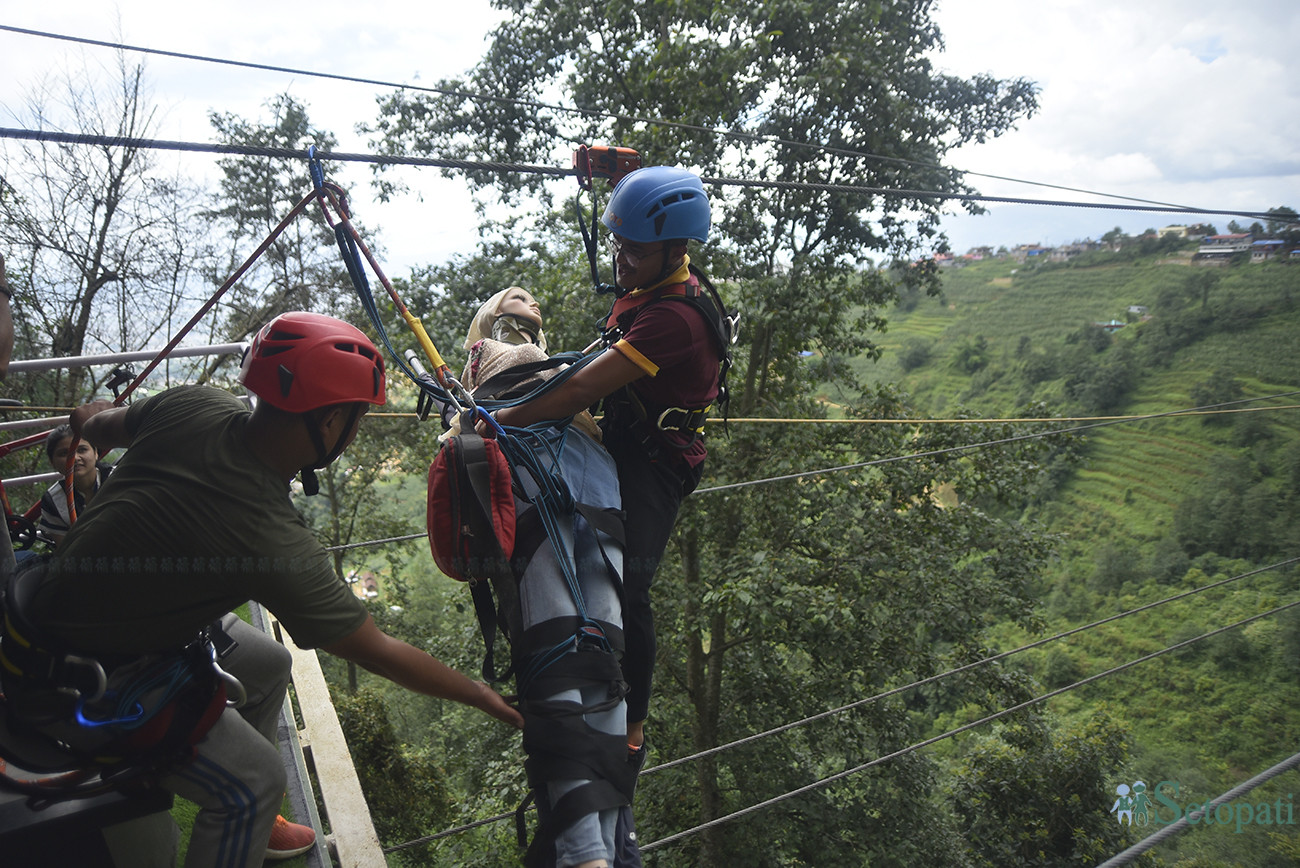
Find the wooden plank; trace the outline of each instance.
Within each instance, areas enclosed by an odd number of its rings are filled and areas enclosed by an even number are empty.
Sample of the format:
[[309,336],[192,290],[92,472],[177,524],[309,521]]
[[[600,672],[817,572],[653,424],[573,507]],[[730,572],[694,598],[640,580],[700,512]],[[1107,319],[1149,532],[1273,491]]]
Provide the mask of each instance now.
[[314,769],[324,808],[325,816],[331,828],[330,841],[336,863],[347,868],[386,868],[387,864],[344,737],[315,651],[298,648],[284,629],[272,618],[273,634],[293,655],[293,684],[303,723],[302,736],[310,746],[310,764]]

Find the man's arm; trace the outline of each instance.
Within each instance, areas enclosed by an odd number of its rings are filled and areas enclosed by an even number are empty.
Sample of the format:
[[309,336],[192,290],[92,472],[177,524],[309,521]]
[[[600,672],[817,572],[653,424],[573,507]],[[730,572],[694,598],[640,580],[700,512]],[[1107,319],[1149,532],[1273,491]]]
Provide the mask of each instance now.
[[518,728],[523,728],[523,718],[519,712],[506,703],[505,699],[484,683],[473,681],[424,652],[379,630],[372,617],[368,616],[362,626],[339,641],[323,647],[325,651],[350,661],[401,686],[424,695],[453,700],[478,709]]
[[607,349],[596,358],[582,367],[560,385],[537,398],[517,406],[502,409],[493,415],[501,424],[521,427],[540,421],[566,418],[586,409],[601,399],[645,375],[646,371],[615,349]]
[[76,407],[69,416],[69,423],[76,436],[92,444],[103,454],[114,448],[129,446],[133,438],[126,425],[127,408],[118,406],[107,400],[98,400]]

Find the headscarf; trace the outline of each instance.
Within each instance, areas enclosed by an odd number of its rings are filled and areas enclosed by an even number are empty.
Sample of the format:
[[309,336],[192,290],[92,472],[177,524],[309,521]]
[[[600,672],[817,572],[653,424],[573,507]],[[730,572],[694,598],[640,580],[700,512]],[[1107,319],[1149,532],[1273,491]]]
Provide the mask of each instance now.
[[[500,309],[511,291],[522,290],[522,287],[512,286],[497,293],[490,298],[479,308],[472,321],[463,344],[463,349],[468,350],[481,339],[502,339],[510,343],[519,343],[521,340],[513,340],[505,336],[497,337],[494,333],[494,327],[497,323]],[[548,347],[544,332],[539,328],[534,342],[544,353]],[[514,323],[504,323],[517,332],[518,330]],[[517,318],[507,318],[512,321]]]
[[[472,321],[464,343],[468,358],[460,381],[471,393],[498,373],[521,364],[547,359],[545,335],[539,327],[536,331],[536,344],[531,339],[531,334],[524,336],[517,328],[517,317],[499,317],[497,311],[509,293],[520,288],[511,286],[495,295],[482,305]],[[573,416],[573,426],[598,442],[602,440],[602,433],[589,412],[584,410]],[[539,383],[556,375],[561,368],[552,368],[535,373],[530,380]],[[460,432],[460,419],[458,415],[449,422],[450,428],[438,440],[443,441]],[[509,327],[503,331],[502,324]]]

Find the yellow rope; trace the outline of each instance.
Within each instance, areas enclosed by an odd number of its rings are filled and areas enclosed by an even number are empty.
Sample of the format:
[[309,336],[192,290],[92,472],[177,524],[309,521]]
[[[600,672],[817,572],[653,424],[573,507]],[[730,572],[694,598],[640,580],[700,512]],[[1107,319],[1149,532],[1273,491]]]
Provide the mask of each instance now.
[[[810,418],[773,418],[751,417],[732,418],[726,421],[732,424],[761,423],[774,424],[886,424],[913,425],[948,424],[1050,423],[1137,420],[1147,418],[1152,414],[1135,414],[1114,416],[991,418],[958,419],[954,418],[923,419],[852,419]],[[1300,404],[1270,407],[1177,411],[1168,415],[1191,416],[1201,416],[1231,413],[1246,413],[1277,410],[1300,409]],[[416,417],[414,412],[370,412],[367,417]],[[709,417],[706,422],[717,424],[725,420]]]

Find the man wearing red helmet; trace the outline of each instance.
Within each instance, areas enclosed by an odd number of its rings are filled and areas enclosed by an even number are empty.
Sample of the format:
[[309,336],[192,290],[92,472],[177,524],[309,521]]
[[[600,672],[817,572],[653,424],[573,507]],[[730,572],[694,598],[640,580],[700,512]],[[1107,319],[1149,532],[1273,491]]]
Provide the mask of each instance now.
[[356,328],[332,317],[298,312],[280,315],[257,334],[244,358],[240,380],[259,399],[251,413],[236,396],[204,386],[174,388],[125,408],[98,401],[72,411],[72,430],[103,448],[129,447],[112,476],[63,541],[30,608],[35,624],[74,649],[119,664],[108,672],[110,684],[136,660],[178,649],[217,618],[237,644],[220,665],[243,682],[250,698],[240,710],[226,709],[196,748],[197,757],[163,777],[161,786],[200,805],[185,865],[260,865],[264,856],[286,857],[289,850],[269,845],[286,779],[273,738],[289,675],[288,651],[228,613],[251,598],[271,610],[301,647],[325,649],[414,691],[463,703],[519,727],[521,715],[486,685],[469,679],[421,651],[380,631],[362,604],[336,576],[328,556],[289,500],[289,483],[299,472],[310,489],[314,470],[328,465],[352,440],[368,406],[385,403],[383,359],[372,343]]

